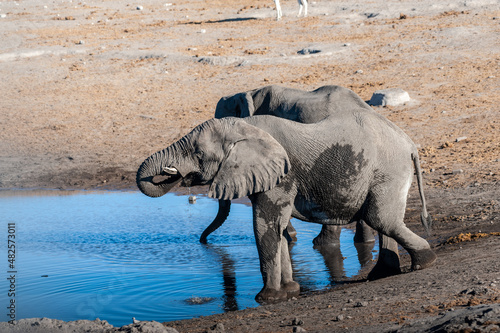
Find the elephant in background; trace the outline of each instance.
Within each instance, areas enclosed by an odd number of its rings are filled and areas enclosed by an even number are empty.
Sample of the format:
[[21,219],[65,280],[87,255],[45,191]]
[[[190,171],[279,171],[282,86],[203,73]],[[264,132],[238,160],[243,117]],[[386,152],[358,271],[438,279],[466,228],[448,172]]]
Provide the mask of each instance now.
[[[358,108],[371,110],[370,106],[351,90],[335,85],[324,86],[312,91],[305,91],[272,85],[261,88],[221,98],[216,106],[215,118],[232,117],[247,117],[257,115],[270,115],[291,120],[302,123],[316,123],[330,116],[339,117],[348,113],[352,110]],[[208,236],[220,227],[226,220],[229,214],[231,201],[219,200],[219,209],[216,217],[213,221],[203,232],[200,238],[201,243],[206,244]],[[323,225],[321,232],[313,241],[315,246],[321,246],[331,244],[338,244],[341,230],[341,226],[331,225]],[[373,232],[363,221],[357,221],[354,242],[369,242],[374,241]],[[287,237],[290,241],[295,237],[296,232],[291,223],[287,227]]]
[[378,261],[372,271],[376,275],[399,270],[399,261],[387,251],[398,247],[394,240],[407,250],[411,258],[412,269],[422,269],[432,264],[437,258],[427,241],[411,231],[404,223],[407,195],[415,173],[422,205],[421,220],[427,231],[431,220],[427,212],[417,147],[404,132],[388,120],[372,110],[364,108],[352,108],[349,112],[312,124],[304,124],[272,116],[212,119],[198,126],[174,144],[150,156],[139,167],[136,179],[139,189],[145,194],[152,197],[162,196],[178,183],[184,186],[209,185],[209,197],[221,200],[229,200],[248,196],[252,204],[254,231],[264,286],[256,297],[257,301],[269,301],[282,300],[298,295],[301,286],[293,280],[288,243],[283,234],[292,216],[307,222],[334,225],[344,225],[351,222],[363,220],[381,235],[380,251]]

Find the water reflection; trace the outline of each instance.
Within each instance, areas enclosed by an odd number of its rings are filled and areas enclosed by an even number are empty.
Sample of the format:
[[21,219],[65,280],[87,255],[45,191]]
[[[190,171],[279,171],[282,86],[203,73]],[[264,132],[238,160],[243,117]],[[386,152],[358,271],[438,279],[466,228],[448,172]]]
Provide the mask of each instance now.
[[236,297],[237,295],[236,279],[235,264],[234,260],[230,257],[229,253],[223,247],[210,244],[206,244],[204,245],[207,249],[213,256],[216,261],[221,265],[222,281],[222,285],[224,293],[223,298],[223,309],[225,312],[230,311],[235,311],[239,309]]
[[[258,306],[254,299],[262,285],[251,220],[251,207],[243,204],[233,204],[228,221],[211,236],[211,244],[203,245],[198,242],[200,234],[216,214],[218,208],[217,201],[199,195],[196,204],[189,204],[187,197],[168,194],[161,198],[153,199],[136,192],[83,192],[73,193],[54,191],[38,196],[22,191],[9,196],[4,190],[0,192],[0,208],[7,222],[16,222],[19,248],[17,260],[20,285],[18,318],[45,317],[69,320],[102,318],[115,325],[129,324],[131,316],[141,320],[170,321]],[[341,247],[317,250],[312,248],[312,241],[322,226],[293,220],[299,238],[290,248],[295,278],[305,291],[322,289],[343,278],[355,275],[363,264],[371,260],[371,249],[359,249],[353,244],[353,231],[344,229],[341,235]],[[6,228],[0,228],[0,237],[6,240]],[[0,242],[0,250],[5,253],[5,242]],[[4,281],[0,286],[6,290]]]

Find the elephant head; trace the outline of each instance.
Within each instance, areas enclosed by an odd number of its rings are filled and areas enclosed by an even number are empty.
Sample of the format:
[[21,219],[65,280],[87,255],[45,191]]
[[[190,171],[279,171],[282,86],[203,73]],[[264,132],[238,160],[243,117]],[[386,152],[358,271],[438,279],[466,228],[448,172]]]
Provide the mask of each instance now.
[[136,181],[141,192],[152,197],[159,197],[171,190],[174,185],[180,182],[182,186],[209,185],[209,196],[218,199],[229,200],[246,196],[258,192],[266,191],[277,185],[283,176],[288,173],[290,165],[287,154],[282,146],[268,133],[237,118],[211,119],[200,125],[178,141],[165,149],[153,154],[143,162],[137,173]]
[[244,118],[245,117],[251,116],[254,114],[255,110],[253,98],[250,92],[242,92],[234,95],[221,98],[217,104],[215,114],[215,118],[234,117]]

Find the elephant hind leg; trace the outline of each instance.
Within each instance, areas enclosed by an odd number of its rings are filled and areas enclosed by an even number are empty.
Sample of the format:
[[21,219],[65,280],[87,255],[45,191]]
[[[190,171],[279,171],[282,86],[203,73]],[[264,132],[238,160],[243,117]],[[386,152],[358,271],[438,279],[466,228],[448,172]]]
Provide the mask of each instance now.
[[374,268],[369,272],[367,279],[370,280],[374,280],[387,277],[389,276],[396,275],[401,273],[400,263],[398,251],[398,244],[391,238],[379,232],[379,254],[377,262]]
[[[367,206],[365,220],[370,226],[382,234],[392,238],[404,248],[407,250],[411,257],[412,263],[412,269],[421,269],[429,266],[436,260],[436,256],[430,247],[429,243],[424,239],[417,235],[407,228],[403,221],[406,207],[406,197],[409,186],[401,190],[401,184],[392,188],[400,189],[395,195],[386,192],[386,195],[378,195],[370,194],[367,200]],[[380,244],[382,253],[384,244]],[[382,191],[377,193],[383,193]]]

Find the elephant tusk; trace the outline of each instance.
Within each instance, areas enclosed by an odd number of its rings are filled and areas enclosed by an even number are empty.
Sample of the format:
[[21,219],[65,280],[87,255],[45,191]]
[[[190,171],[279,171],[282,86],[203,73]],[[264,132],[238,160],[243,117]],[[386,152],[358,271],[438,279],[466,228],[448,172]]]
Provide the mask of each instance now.
[[172,167],[165,167],[161,170],[164,170],[162,171],[168,174],[173,175],[174,175],[178,174],[178,170],[176,168]]

